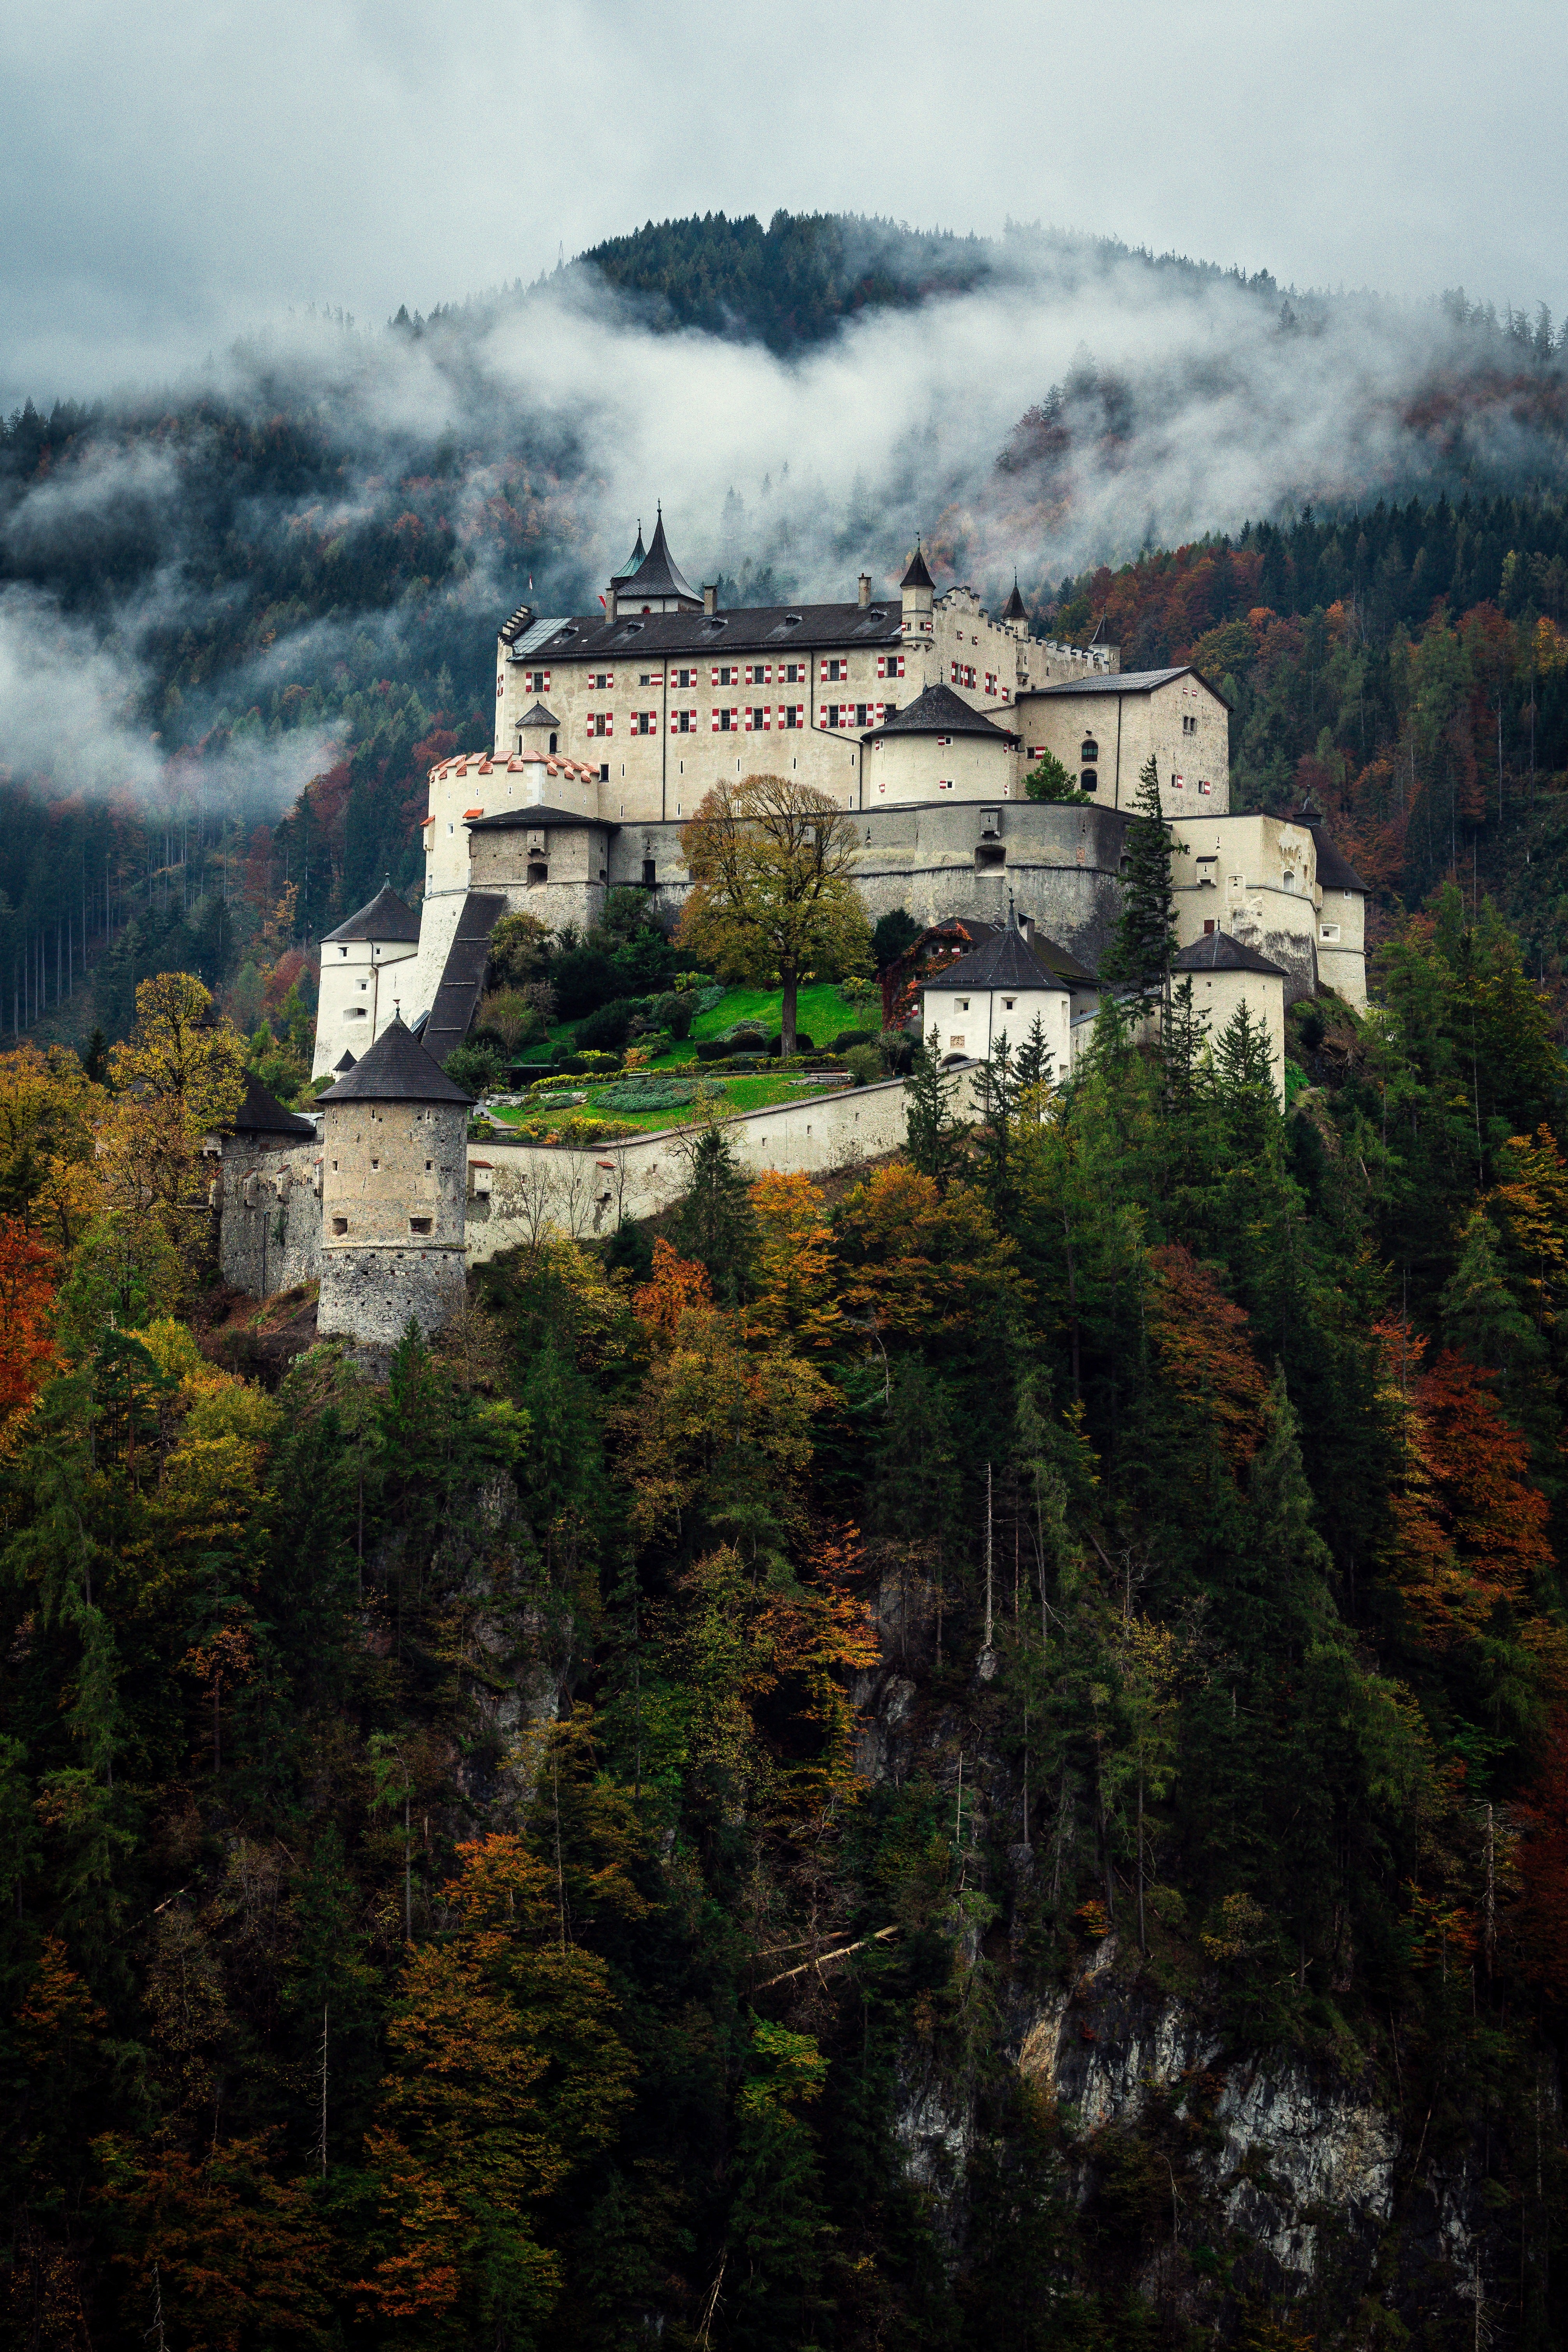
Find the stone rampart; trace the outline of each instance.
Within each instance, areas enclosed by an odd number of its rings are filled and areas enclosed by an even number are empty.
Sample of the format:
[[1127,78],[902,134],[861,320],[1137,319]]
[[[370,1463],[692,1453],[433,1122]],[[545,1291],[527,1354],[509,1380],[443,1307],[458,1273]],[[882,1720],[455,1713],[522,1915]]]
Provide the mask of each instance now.
[[320,1272],[321,1221],[318,1182],[321,1147],[313,1143],[262,1151],[235,1137],[226,1139],[218,1171],[219,1260],[223,1280],[235,1289],[258,1297],[268,1297],[314,1279]]
[[321,1336],[344,1335],[368,1346],[396,1346],[412,1317],[428,1338],[441,1330],[462,1302],[464,1292],[464,1258],[461,1245],[372,1245],[346,1247],[340,1244],[321,1252],[318,1327]]

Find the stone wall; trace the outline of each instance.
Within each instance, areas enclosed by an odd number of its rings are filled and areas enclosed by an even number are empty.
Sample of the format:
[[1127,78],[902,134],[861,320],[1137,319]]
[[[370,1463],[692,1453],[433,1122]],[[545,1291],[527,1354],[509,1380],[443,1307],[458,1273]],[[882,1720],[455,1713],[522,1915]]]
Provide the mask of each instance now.
[[462,1244],[464,1214],[467,1108],[461,1104],[351,1100],[323,1105],[321,1212],[328,1255],[338,1243],[355,1248],[374,1244],[402,1247],[420,1238],[423,1224],[432,1244]]
[[1312,828],[1255,812],[1233,816],[1184,820],[1173,824],[1172,833],[1185,852],[1173,859],[1178,945],[1184,948],[1202,937],[1206,920],[1281,967],[1287,974],[1287,1003],[1315,994],[1318,977],[1318,887]]
[[318,1328],[321,1336],[342,1335],[372,1346],[395,1347],[412,1318],[428,1337],[439,1332],[463,1301],[465,1276],[464,1254],[461,1245],[328,1247],[321,1251]]
[[224,1281],[237,1290],[261,1298],[315,1279],[320,1272],[321,1218],[317,1185],[321,1147],[314,1143],[260,1150],[253,1139],[226,1138],[216,1178],[219,1234],[219,1264]]
[[[481,1262],[532,1238],[545,1223],[586,1239],[611,1232],[622,1218],[645,1219],[672,1206],[687,1189],[687,1166],[682,1146],[692,1131],[671,1129],[591,1150],[499,1141],[470,1146],[471,1180],[489,1192],[476,1191],[467,1213],[468,1254],[471,1262]],[[903,1148],[907,1136],[905,1086],[900,1079],[739,1115],[723,1124],[742,1167],[752,1178],[769,1170],[822,1174]]]
[[[1040,746],[1049,749],[1075,777],[1081,772],[1081,743],[1090,736],[1098,746],[1098,796],[1108,811],[1135,806],[1140,772],[1152,752],[1157,761],[1163,808],[1173,818],[1228,812],[1228,714],[1223,701],[1195,676],[1188,675],[1149,691],[1021,696],[1016,718],[1001,717],[1023,734],[1020,765],[1026,772]],[[1186,718],[1195,721],[1194,732],[1183,733]],[[1213,790],[1202,795],[1197,786],[1206,780]],[[1184,780],[1179,791],[1172,782],[1178,773]]]

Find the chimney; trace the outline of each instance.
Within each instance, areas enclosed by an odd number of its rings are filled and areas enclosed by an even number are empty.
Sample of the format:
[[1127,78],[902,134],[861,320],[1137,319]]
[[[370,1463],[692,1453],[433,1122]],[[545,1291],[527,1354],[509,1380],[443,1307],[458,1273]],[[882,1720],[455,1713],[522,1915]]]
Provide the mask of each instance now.
[[613,626],[617,621],[617,588],[613,581],[609,585],[605,599],[606,624]]
[[1018,930],[1026,945],[1032,943],[1032,939],[1034,925],[1032,917],[1026,914],[1019,914],[1016,919]]
[[858,578],[858,604],[861,609],[866,609],[869,605],[872,583],[871,575],[863,572]]
[[709,583],[703,585],[702,592],[703,609],[705,615],[713,616],[717,611],[717,599],[718,590],[717,583]]

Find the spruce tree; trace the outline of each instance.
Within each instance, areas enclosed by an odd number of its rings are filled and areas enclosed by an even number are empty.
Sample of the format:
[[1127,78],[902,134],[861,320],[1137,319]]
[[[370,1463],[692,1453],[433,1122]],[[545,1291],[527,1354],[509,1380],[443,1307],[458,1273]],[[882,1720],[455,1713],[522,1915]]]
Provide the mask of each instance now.
[[916,1052],[906,1088],[908,1150],[913,1168],[933,1181],[942,1195],[961,1176],[964,1163],[964,1147],[971,1129],[953,1116],[952,1103],[958,1081],[943,1073],[940,1064],[940,1034],[934,1025],[926,1043]]
[[1110,985],[1131,989],[1138,1004],[1147,1010],[1164,1002],[1176,945],[1172,870],[1175,845],[1161,806],[1156,759],[1152,753],[1140,774],[1139,794],[1126,836],[1121,911],[1115,937],[1102,966],[1100,978]]
[[755,1240],[755,1224],[747,1181],[727,1137],[716,1124],[700,1129],[687,1150],[689,1188],[673,1222],[671,1240],[681,1255],[703,1265],[711,1280],[716,1299],[732,1306],[742,1295],[750,1268]]

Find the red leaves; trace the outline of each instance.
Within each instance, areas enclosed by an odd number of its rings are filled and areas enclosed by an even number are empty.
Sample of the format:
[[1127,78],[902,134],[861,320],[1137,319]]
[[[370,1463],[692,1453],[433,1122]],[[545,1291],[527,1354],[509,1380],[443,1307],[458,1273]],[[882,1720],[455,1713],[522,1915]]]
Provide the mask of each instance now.
[[1247,1315],[1225,1296],[1214,1273],[1183,1245],[1173,1244],[1153,1251],[1151,1261],[1156,1275],[1146,1303],[1146,1319],[1166,1383],[1211,1417],[1222,1453],[1234,1471],[1249,1464],[1262,1441],[1268,1385],[1251,1350]]
[[32,1237],[16,1219],[0,1217],[0,1437],[9,1423],[26,1410],[43,1382],[54,1355],[47,1322],[53,1301],[54,1258],[52,1253]]

